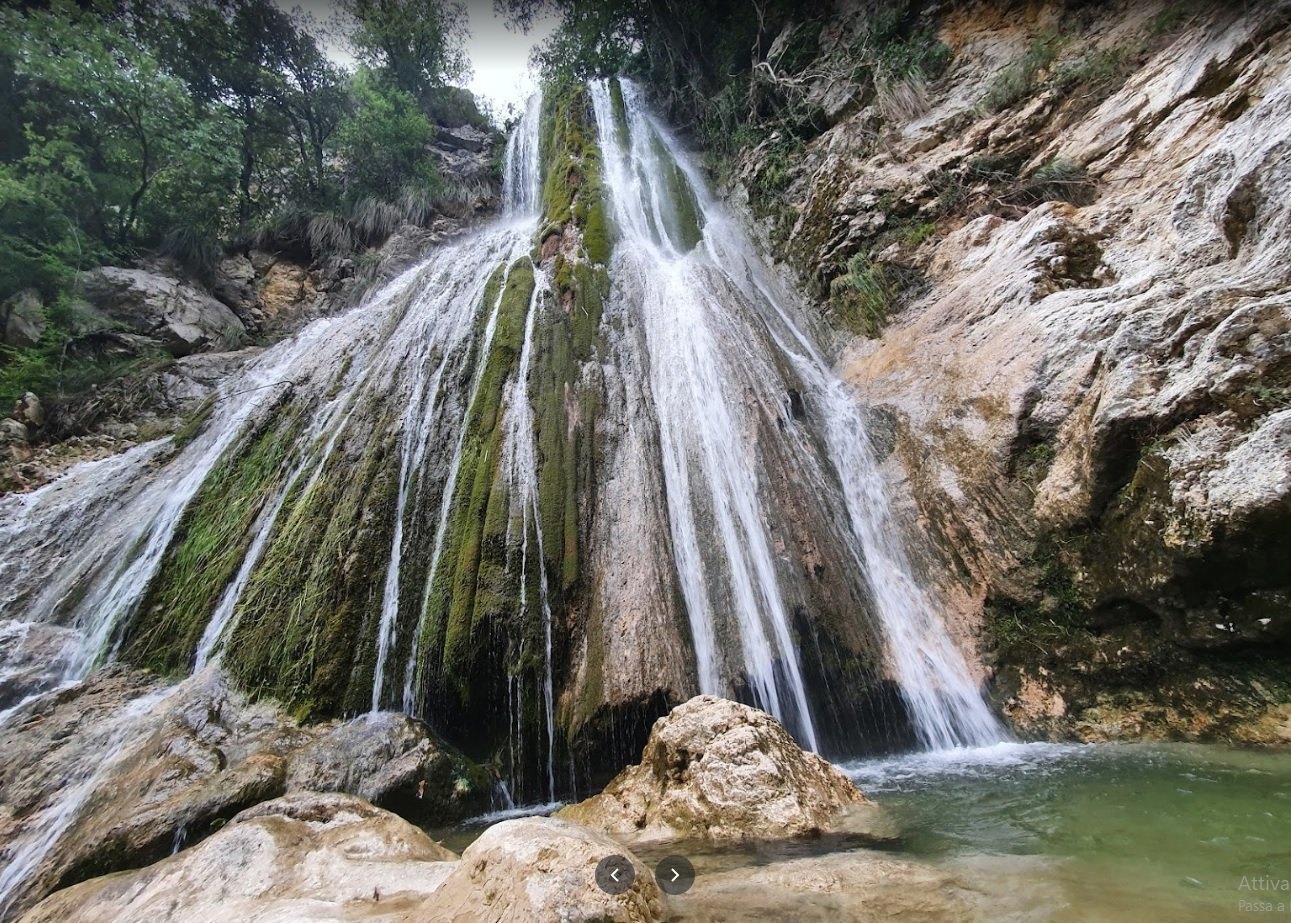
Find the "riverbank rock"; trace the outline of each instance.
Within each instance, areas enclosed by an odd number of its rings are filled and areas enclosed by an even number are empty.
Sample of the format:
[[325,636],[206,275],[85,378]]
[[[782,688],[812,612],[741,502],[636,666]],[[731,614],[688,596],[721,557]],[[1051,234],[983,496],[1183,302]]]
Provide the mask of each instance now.
[[80,294],[111,321],[118,322],[135,332],[154,339],[173,356],[184,356],[194,352],[230,350],[242,345],[246,339],[246,328],[229,307],[199,289],[171,278],[143,270],[108,266],[83,272],[77,280]]
[[[112,667],[85,682],[48,695],[10,717],[0,734],[0,860],[27,864],[24,883],[13,895],[21,907],[55,890],[93,877],[154,862],[219,830],[231,817],[266,801],[305,790],[368,795],[426,824],[443,825],[490,808],[492,783],[486,772],[438,741],[424,725],[402,715],[381,714],[314,726],[301,726],[271,703],[251,702],[228,688],[222,673],[208,669],[169,689],[146,674]],[[54,824],[63,824],[46,844],[43,839]]]
[[556,816],[613,834],[647,838],[697,838],[713,840],[770,839],[809,835],[839,829],[865,834],[864,814],[874,815],[874,807],[842,772],[815,754],[803,751],[775,718],[752,707],[706,694],[692,698],[655,723],[639,764],[622,771],[599,795],[561,810]]
[[[563,923],[649,923],[666,919],[664,899],[649,867],[609,837],[575,824],[549,818],[523,818],[495,824],[463,852],[460,864],[422,907],[402,919],[401,923],[522,923],[526,921],[559,921]],[[635,867],[635,879],[629,890],[619,895],[606,894],[595,883],[594,870],[603,857],[622,854]]]
[[912,923],[1019,923],[1062,919],[1061,912],[1070,906],[1049,863],[1029,857],[981,857],[948,865],[937,865],[865,850],[854,850],[698,874],[691,890],[669,901],[676,918],[692,923],[725,923],[737,920],[792,920],[796,923],[886,923],[903,920]]
[[94,879],[56,893],[20,917],[23,923],[196,923],[204,921],[396,920],[437,888],[453,869],[455,856],[417,828],[359,798],[335,794],[301,793],[262,804],[233,818],[228,825],[197,846],[141,870]]

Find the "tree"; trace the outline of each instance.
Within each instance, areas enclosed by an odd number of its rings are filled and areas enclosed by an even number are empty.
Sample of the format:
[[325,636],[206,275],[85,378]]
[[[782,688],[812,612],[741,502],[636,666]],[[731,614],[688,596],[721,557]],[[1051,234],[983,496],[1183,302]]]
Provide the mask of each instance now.
[[159,182],[172,172],[190,169],[215,153],[226,140],[203,123],[203,113],[193,105],[182,82],[167,74],[124,23],[107,21],[62,2],[46,10],[0,13],[5,54],[12,60],[15,76],[23,81],[21,114],[25,122],[25,154],[14,162],[11,175],[57,206],[67,217],[113,247],[128,247],[153,236],[155,228],[140,228],[140,219],[150,205]]
[[330,197],[327,157],[328,147],[346,112],[345,74],[329,61],[305,26],[300,24],[292,33],[284,45],[278,84],[272,94],[276,104],[288,121],[299,152],[301,171],[307,196],[315,202],[326,202]]
[[391,201],[409,187],[424,192],[435,192],[439,184],[439,177],[424,148],[434,137],[434,128],[408,92],[379,80],[369,69],[361,67],[350,82],[354,111],[341,125],[337,133],[337,146],[347,165],[347,195],[353,202],[366,197]]
[[284,144],[285,133],[277,122],[283,116],[274,94],[284,85],[282,74],[284,63],[290,56],[295,30],[289,16],[269,0],[213,0],[193,6],[184,18],[167,13],[159,21],[159,45],[169,66],[185,79],[197,100],[224,106],[240,127],[240,155],[238,221],[246,225],[258,209],[256,178],[272,148]]
[[467,33],[465,7],[454,0],[341,0],[341,6],[358,24],[352,39],[358,57],[424,106],[434,90],[450,82],[459,82],[469,75],[469,62],[464,49]]

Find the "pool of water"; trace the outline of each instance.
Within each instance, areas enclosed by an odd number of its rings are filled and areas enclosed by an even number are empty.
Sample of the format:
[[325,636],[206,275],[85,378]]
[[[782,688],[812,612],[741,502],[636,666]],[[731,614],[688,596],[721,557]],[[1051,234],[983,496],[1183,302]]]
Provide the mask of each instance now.
[[[1291,919],[1291,891],[1275,887],[1291,878],[1291,755],[1196,745],[1072,745],[1016,743],[844,764],[841,769],[889,813],[901,835],[900,844],[882,855],[926,863],[972,884],[1003,876],[1040,885],[1034,912],[1001,909],[1000,919],[1072,921],[1186,921]],[[827,840],[722,848],[689,843],[635,848],[642,859],[651,864],[667,851],[690,854],[699,874],[685,919],[725,919],[742,908],[716,904],[705,908],[703,879],[800,859],[838,848]],[[454,850],[464,849],[487,825],[510,816],[551,812],[560,805],[542,805],[486,816],[456,828],[432,832]],[[798,914],[802,920],[852,919],[837,901]]]
[[[925,754],[842,766],[857,785],[894,815],[907,853],[934,860],[980,855],[1041,856],[1065,861],[1054,867],[1073,901],[1106,911],[1119,904],[1146,912],[1147,918],[1250,919],[1252,913],[1291,920],[1291,891],[1263,888],[1259,879],[1291,880],[1291,755],[1196,745],[1133,744],[1125,745],[1002,744],[982,749]],[[1243,906],[1241,902],[1273,904],[1272,912]]]

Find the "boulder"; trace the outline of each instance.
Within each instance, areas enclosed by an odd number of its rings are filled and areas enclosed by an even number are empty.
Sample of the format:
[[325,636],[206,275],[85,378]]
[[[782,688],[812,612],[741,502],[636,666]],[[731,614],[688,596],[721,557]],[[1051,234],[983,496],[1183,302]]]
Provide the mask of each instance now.
[[26,392],[14,405],[13,417],[26,424],[29,431],[41,429],[45,425],[46,419],[44,407],[38,396],[31,392]]
[[212,295],[228,307],[249,327],[253,327],[259,318],[258,295],[256,284],[256,273],[250,258],[240,254],[223,259],[217,267],[212,284]]
[[[179,847],[204,840],[240,812],[271,799],[312,787],[353,794],[368,792],[425,823],[441,825],[491,807],[491,783],[485,772],[434,739],[426,726],[402,715],[379,715],[345,723],[303,727],[270,703],[250,703],[228,688],[222,672],[210,668],[167,690],[147,675],[114,666],[79,684],[31,702],[0,729],[0,802],[13,810],[0,816],[0,842],[33,860],[11,892],[0,894],[24,907],[59,887],[161,859]],[[69,789],[81,802],[54,837],[46,838],[51,818],[60,818]],[[12,641],[0,643],[0,656],[11,646],[38,641],[44,636],[14,628]]]
[[46,319],[45,308],[38,292],[34,289],[25,289],[13,295],[0,304],[0,339],[5,345],[22,348],[29,348],[37,346],[46,329]]
[[[515,923],[538,920],[571,923],[644,923],[666,919],[664,898],[648,867],[612,839],[574,824],[550,818],[525,818],[502,822],[488,829],[464,852],[460,863],[438,890],[421,907],[404,917],[402,923]],[[630,889],[619,895],[609,895],[595,884],[594,869],[603,858],[617,854],[626,857],[637,873]]]
[[173,356],[183,356],[194,352],[231,350],[241,345],[246,341],[246,326],[227,306],[194,287],[170,278],[143,270],[118,267],[101,267],[81,274],[78,281],[81,294],[105,316],[137,333],[154,338]]
[[431,736],[423,723],[400,713],[381,713],[362,716],[332,728],[292,756],[286,782],[287,790],[350,791],[403,816],[439,825],[487,810],[490,806],[491,780],[485,771]]
[[694,697],[655,723],[639,764],[622,771],[599,795],[561,810],[556,816],[610,833],[650,839],[693,838],[715,840],[780,839],[835,830],[886,839],[877,822],[876,809],[846,776],[821,757],[801,749],[776,718],[751,707],[714,696],[705,695]]
[[264,804],[233,818],[228,825],[197,846],[141,870],[97,878],[55,893],[19,918],[25,923],[77,920],[81,923],[156,923],[236,920],[240,921],[393,920],[433,892],[453,868],[454,855],[407,822],[356,797],[334,794],[301,793]]

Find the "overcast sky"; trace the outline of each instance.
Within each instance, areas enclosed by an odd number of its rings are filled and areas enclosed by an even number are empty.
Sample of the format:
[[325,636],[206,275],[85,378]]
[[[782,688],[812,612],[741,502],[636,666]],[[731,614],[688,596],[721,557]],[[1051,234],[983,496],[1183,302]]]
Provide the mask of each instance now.
[[[504,18],[495,13],[490,0],[468,0],[467,7],[470,35],[467,46],[473,74],[466,86],[478,97],[492,106],[499,118],[506,117],[508,103],[523,110],[523,103],[536,87],[536,79],[528,65],[530,50],[553,31],[556,23],[552,18],[536,22],[528,34],[508,29]],[[288,10],[301,6],[322,23],[334,15],[334,0],[275,0],[278,6]],[[355,61],[346,49],[329,44],[327,50],[332,59],[351,67]]]

